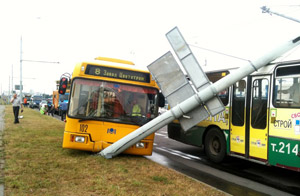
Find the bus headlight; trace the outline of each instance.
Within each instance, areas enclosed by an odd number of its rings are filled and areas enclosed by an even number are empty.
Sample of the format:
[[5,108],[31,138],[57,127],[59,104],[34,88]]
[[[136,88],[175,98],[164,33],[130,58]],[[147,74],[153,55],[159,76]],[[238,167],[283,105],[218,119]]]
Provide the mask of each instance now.
[[85,137],[81,136],[75,136],[75,142],[84,143],[85,141]]
[[138,148],[145,148],[145,143],[141,142],[137,142],[139,143],[136,143],[135,147]]

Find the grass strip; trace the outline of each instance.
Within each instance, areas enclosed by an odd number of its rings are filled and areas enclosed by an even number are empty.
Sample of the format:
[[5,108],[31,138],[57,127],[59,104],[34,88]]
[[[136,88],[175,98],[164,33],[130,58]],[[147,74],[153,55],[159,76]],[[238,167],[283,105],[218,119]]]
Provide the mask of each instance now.
[[176,195],[180,196],[185,195],[224,195],[224,193],[172,170],[164,167],[145,158],[140,156],[121,155],[109,160],[95,154],[83,151],[62,149],[62,143],[64,123],[49,116],[42,115],[38,112],[27,107],[22,114],[24,118],[20,120],[20,124],[13,124],[13,115],[11,106],[6,106],[5,111],[4,149],[5,165],[5,174],[4,178],[5,184],[5,195],[11,196],[12,195],[76,195],[140,195]]

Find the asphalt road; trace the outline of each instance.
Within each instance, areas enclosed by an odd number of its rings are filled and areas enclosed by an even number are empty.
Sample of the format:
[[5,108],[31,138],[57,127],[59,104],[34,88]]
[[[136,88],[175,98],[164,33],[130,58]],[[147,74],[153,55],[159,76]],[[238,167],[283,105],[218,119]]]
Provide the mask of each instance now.
[[186,175],[210,185],[230,194],[235,195],[300,195],[300,173],[279,168],[266,166],[232,157],[228,157],[222,164],[215,164],[209,161],[202,150],[200,148],[187,145],[181,143],[168,138],[167,135],[167,128],[165,127],[156,132],[153,156],[148,156],[147,158],[167,167],[174,169]]

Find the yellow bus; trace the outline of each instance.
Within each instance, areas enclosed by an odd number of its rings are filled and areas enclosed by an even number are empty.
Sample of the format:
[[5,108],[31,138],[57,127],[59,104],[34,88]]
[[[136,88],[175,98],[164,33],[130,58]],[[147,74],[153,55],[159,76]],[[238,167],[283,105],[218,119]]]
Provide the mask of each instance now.
[[69,94],[70,90],[68,89],[67,89],[65,94],[63,95],[59,94],[58,90],[53,91],[52,101],[54,109],[54,113],[60,115],[61,115],[60,108],[60,102],[68,102],[69,98]]
[[[95,152],[98,152],[130,133],[157,116],[159,106],[164,104],[164,99],[159,91],[159,88],[153,79],[149,71],[136,67],[132,62],[123,60],[103,57],[98,57],[95,61],[78,63],[73,71],[66,122],[63,140],[63,148],[76,149]],[[154,134],[145,138],[125,151],[124,153],[140,155],[151,155],[153,147]]]
[[[199,147],[204,147],[205,152],[209,159],[215,162],[220,162],[228,155],[267,165],[276,166],[293,170],[300,171],[300,86],[300,60],[271,64],[261,69],[247,77],[237,82],[232,86],[220,93],[219,96],[226,108],[224,112],[220,113],[201,122],[186,132],[184,132],[176,121],[168,125],[168,134],[169,138]],[[206,73],[211,82],[215,82],[234,70],[221,70]]]

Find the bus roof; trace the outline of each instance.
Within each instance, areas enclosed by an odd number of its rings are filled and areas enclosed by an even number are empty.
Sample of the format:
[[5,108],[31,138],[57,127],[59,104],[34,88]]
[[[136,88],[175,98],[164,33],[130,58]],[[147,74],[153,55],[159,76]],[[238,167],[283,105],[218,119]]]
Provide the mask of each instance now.
[[[274,62],[273,62],[261,68],[257,71],[251,74],[252,75],[271,74],[277,66],[281,65],[285,65],[300,64],[300,60],[293,60],[291,61]],[[227,71],[231,72],[237,69],[239,67],[233,67],[235,68],[221,69],[217,69],[206,71],[206,73],[222,72],[226,72]]]
[[133,62],[125,60],[118,59],[105,57],[96,57],[95,60],[99,60],[104,61],[113,62],[125,64],[131,65],[135,65]]
[[111,67],[116,67],[123,68],[131,70],[135,71],[134,70],[138,71],[149,72],[149,70],[145,67],[138,66],[115,62],[111,62],[99,60],[95,60],[93,61],[86,61],[79,63],[80,65],[85,64],[101,65]]

